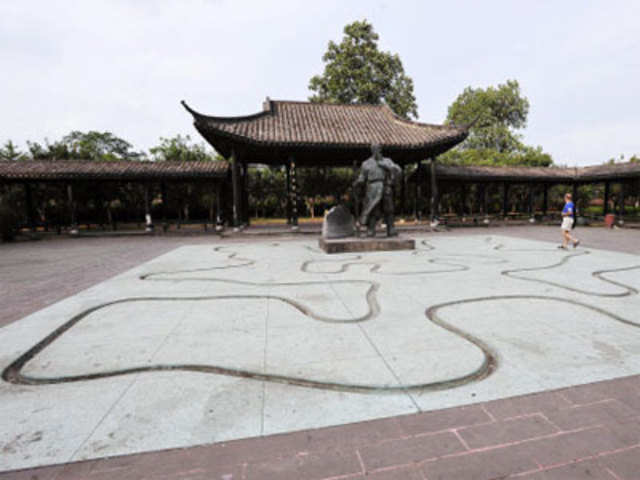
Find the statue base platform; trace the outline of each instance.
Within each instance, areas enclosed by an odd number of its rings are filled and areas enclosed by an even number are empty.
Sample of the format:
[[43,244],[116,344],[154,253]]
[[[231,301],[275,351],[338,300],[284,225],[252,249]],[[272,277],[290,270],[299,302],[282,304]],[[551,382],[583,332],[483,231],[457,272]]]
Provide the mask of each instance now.
[[319,246],[326,254],[356,252],[381,251],[406,250],[415,250],[415,240],[405,237],[399,236],[397,237],[370,237],[362,238],[352,237],[336,239],[330,239],[320,238],[319,242]]

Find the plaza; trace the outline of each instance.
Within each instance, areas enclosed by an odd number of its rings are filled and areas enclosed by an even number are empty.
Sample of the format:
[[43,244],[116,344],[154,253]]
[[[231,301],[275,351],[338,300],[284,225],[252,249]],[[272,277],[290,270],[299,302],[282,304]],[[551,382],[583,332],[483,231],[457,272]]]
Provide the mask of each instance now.
[[[40,471],[42,478],[70,478],[104,474],[101,467],[130,458],[118,475],[135,477],[151,470],[144,452],[155,452],[158,466],[209,448],[213,456],[229,453],[202,470],[202,478],[274,478],[362,478],[408,478],[419,470],[428,478],[457,478],[445,468],[454,456],[460,469],[466,459],[499,454],[502,448],[532,448],[504,467],[504,475],[529,472],[532,479],[550,467],[593,465],[604,472],[609,458],[637,450],[638,438],[631,433],[640,411],[640,352],[638,230],[585,229],[584,247],[568,251],[556,249],[557,228],[512,227],[415,234],[416,251],[328,255],[318,250],[315,238],[302,235],[252,238],[248,235],[181,237],[68,239],[2,246],[11,254],[3,257],[7,293],[13,293],[1,328],[3,380],[0,391],[3,419],[1,469],[7,479]],[[609,431],[576,458],[570,438],[578,432],[592,436],[599,427]],[[336,474],[326,465],[312,476],[303,473],[306,461],[318,454],[334,456]],[[535,456],[563,435],[569,458]],[[36,270],[51,276],[28,285],[9,279],[13,270],[28,275]],[[245,449],[259,441],[276,449],[264,458]],[[392,458],[385,460],[385,446],[411,442]],[[354,431],[359,461],[353,464],[347,448]],[[47,270],[28,264],[40,255],[51,264]],[[289,437],[294,448],[292,461],[281,451]],[[55,258],[72,243],[75,259]],[[321,438],[310,448],[295,443],[315,436]],[[67,291],[50,291],[50,282],[68,286]],[[34,311],[25,310],[21,297]],[[323,441],[323,432],[335,432]]]

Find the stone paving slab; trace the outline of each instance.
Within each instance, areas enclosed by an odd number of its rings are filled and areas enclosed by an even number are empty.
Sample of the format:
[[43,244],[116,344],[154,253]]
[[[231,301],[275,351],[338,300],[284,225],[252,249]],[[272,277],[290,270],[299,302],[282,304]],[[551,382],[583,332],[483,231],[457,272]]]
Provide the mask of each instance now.
[[[507,447],[512,447],[525,443],[535,450],[535,456],[529,449],[525,453],[539,463],[542,462],[544,468],[537,466],[537,470],[524,470],[522,475],[539,475],[531,478],[546,478],[545,475],[552,475],[553,468],[545,468],[550,467],[566,468],[557,471],[567,475],[584,474],[580,469],[573,470],[565,464],[566,456],[584,459],[574,464],[583,465],[586,473],[592,467],[597,474],[603,471],[615,478],[614,466],[608,464],[603,466],[594,463],[592,451],[598,451],[598,458],[602,457],[626,459],[630,457],[624,454],[628,451],[627,445],[637,445],[638,441],[637,435],[638,427],[637,415],[633,413],[638,411],[637,407],[640,403],[640,397],[637,393],[637,384],[630,382],[623,382],[615,385],[619,392],[615,397],[610,392],[610,386],[606,383],[587,385],[553,393],[543,393],[533,396],[525,396],[514,402],[499,399],[497,403],[487,403],[482,409],[482,414],[488,416],[496,425],[486,428],[481,420],[482,415],[477,413],[469,413],[473,407],[465,407],[467,416],[471,415],[471,423],[466,423],[465,428],[456,429],[456,441],[463,445],[470,439],[471,443],[480,442],[472,446],[467,444],[465,448],[471,452],[479,453],[492,452],[506,443]],[[571,309],[558,311],[551,307],[552,312],[560,313],[559,318],[567,319],[573,324],[580,325],[580,329],[587,327],[583,335],[574,328],[565,328],[562,332],[571,341],[558,343],[558,348],[572,344],[571,351],[584,351],[587,339],[590,343],[587,354],[585,358],[573,357],[563,367],[569,367],[569,373],[575,383],[576,374],[580,375],[578,366],[585,365],[590,368],[586,375],[585,380],[578,380],[584,383],[599,378],[612,378],[616,376],[637,372],[638,368],[632,367],[629,361],[633,356],[636,346],[633,334],[620,334],[617,328],[611,329],[599,324],[597,311],[592,324],[584,325],[584,312],[571,317],[575,312]],[[588,257],[588,264],[592,267],[581,270],[585,273],[573,269],[578,267],[583,268],[583,264],[579,265],[575,262],[586,260],[587,256],[568,259],[559,269],[567,268],[566,273],[567,279],[575,275],[578,279],[573,286],[579,291],[569,291],[570,298],[577,298],[581,302],[597,307],[601,306],[608,313],[613,313],[621,318],[628,317],[628,309],[635,308],[633,301],[635,296],[629,289],[630,285],[634,285],[638,278],[630,272],[618,272],[605,274],[604,278],[623,284],[623,286],[600,281],[594,281],[590,273],[601,268],[600,262],[606,264],[605,269],[612,266],[611,259],[616,260],[615,255],[611,256],[606,252],[593,251],[588,255],[598,254],[598,258],[592,256]],[[294,387],[305,394],[300,394],[300,398],[291,402],[291,396],[288,391],[293,387],[268,383],[263,384],[263,388],[272,387],[275,393],[279,388],[282,392],[281,398],[286,408],[282,409],[279,407],[273,411],[277,415],[271,418],[270,423],[265,421],[265,412],[261,413],[263,419],[260,430],[266,433],[270,430],[264,430],[266,424],[270,428],[282,422],[282,420],[287,420],[291,426],[284,429],[299,429],[307,426],[311,428],[325,424],[349,422],[359,418],[358,414],[362,413],[357,411],[355,417],[351,416],[348,410],[340,416],[334,417],[327,423],[326,412],[332,412],[352,403],[359,411],[357,398],[361,398],[361,394],[354,394],[334,392],[325,392]],[[134,427],[127,432],[127,428],[122,429],[120,437],[116,440],[110,436],[115,430],[108,425],[114,425],[116,429],[127,423],[127,408],[120,409],[115,407],[118,402],[114,403],[111,410],[116,414],[112,420],[108,420],[112,415],[105,417],[108,421],[101,422],[101,427],[105,433],[99,434],[90,442],[84,440],[82,445],[90,452],[89,456],[95,455],[102,451],[112,455],[109,450],[113,448],[113,444],[118,442],[126,448],[133,447],[133,451],[139,451],[141,446],[145,449],[157,449],[158,445],[150,440],[164,428],[166,432],[175,430],[175,419],[181,418],[186,419],[193,418],[193,423],[188,423],[189,427],[182,430],[186,433],[202,424],[202,417],[197,414],[210,403],[205,402],[199,404],[196,400],[196,407],[190,411],[182,411],[171,412],[168,421],[164,427],[156,422],[153,416],[149,417],[151,429],[138,431],[139,423],[130,424]],[[540,245],[523,244],[519,242],[509,244],[509,240],[500,238],[494,236],[493,243],[489,242],[491,247],[489,253],[483,252],[474,247],[474,255],[473,259],[465,258],[466,262],[460,262],[460,248],[456,251],[445,251],[444,243],[448,245],[448,241],[435,247],[440,247],[440,256],[437,260],[446,264],[434,263],[427,263],[430,270],[433,266],[443,270],[451,270],[447,272],[439,272],[434,275],[449,276],[455,279],[456,271],[461,264],[470,270],[458,270],[465,272],[477,268],[485,273],[491,269],[495,271],[503,271],[511,265],[505,266],[504,259],[520,268],[532,268],[526,262],[533,253],[519,252],[515,250],[537,249]],[[331,273],[335,270],[327,269],[328,265],[320,265],[317,261],[311,265],[308,272],[291,272],[291,278],[295,281],[301,281],[311,275],[333,278],[341,278],[358,279],[374,277],[384,284],[385,276],[389,275],[397,282],[396,278],[408,275],[413,276],[419,271],[418,275],[432,275],[423,273],[428,270],[421,265],[417,270],[415,263],[406,264],[401,268],[397,268],[396,262],[386,264],[382,261],[378,262],[380,266],[375,273],[371,271],[375,262],[367,263],[366,258],[356,261],[352,259],[342,263],[339,268],[345,267],[345,272]],[[315,478],[316,473],[322,475],[322,468],[317,465],[335,465],[335,471],[340,472],[344,469],[348,470],[352,468],[348,460],[346,468],[342,463],[344,455],[341,454],[325,457],[315,455],[307,460],[298,458],[294,461],[281,463],[280,467],[269,464],[270,458],[262,458],[257,466],[251,466],[254,470],[253,478],[263,478],[258,475],[264,472],[264,475],[280,473],[288,476],[291,471],[291,478]],[[318,294],[312,293],[310,298],[305,298],[304,294],[300,295],[289,289],[283,294],[288,298],[295,298],[299,301],[310,302],[315,305],[316,313],[322,314],[326,316],[341,315],[345,318],[366,314],[366,308],[358,307],[357,302],[351,302],[352,298],[358,296],[357,292],[350,293],[347,288],[344,292],[340,289]],[[494,288],[510,290],[512,282],[522,282],[523,287],[528,293],[541,287],[544,294],[549,295],[548,289],[554,293],[560,290],[568,290],[562,286],[552,284],[559,283],[557,279],[563,280],[564,276],[540,275],[540,271],[526,271],[522,272],[515,272],[511,275],[504,275],[493,284]],[[136,406],[148,399],[147,390],[152,389],[158,384],[162,385],[162,378],[160,373],[147,374],[151,378],[152,374],[158,381],[149,380],[148,387],[144,387],[145,375],[132,376],[128,382],[122,383],[117,380],[114,391],[117,396],[121,391],[121,386],[126,389],[121,400],[126,407],[126,398],[131,398],[131,408]],[[421,460],[416,464],[406,465],[396,468],[398,461],[391,460],[391,467],[376,467],[375,478],[386,478],[386,474],[391,475],[387,478],[402,478],[397,476],[405,474],[411,478],[415,475],[425,475],[430,478],[426,473],[428,469],[426,465],[430,463],[441,464],[428,459]],[[384,401],[387,396],[383,395],[377,406],[380,413],[371,412],[363,418],[374,418],[378,416],[386,416],[404,412],[415,411],[415,402],[422,409],[439,408],[431,406],[428,399],[428,395],[410,395],[406,396],[409,403],[408,410],[396,410]],[[501,333],[510,328],[509,323],[503,328],[496,328],[493,322],[485,323],[478,321],[471,315],[466,313],[464,307],[451,307],[451,312],[455,312],[455,321],[467,327],[470,323],[474,323],[474,328],[479,328],[478,332],[490,333],[491,338],[500,337]],[[95,301],[109,297],[108,291],[106,297],[104,289],[92,289],[69,301],[60,308],[60,314],[64,316]],[[528,339],[536,329],[525,328],[521,333],[517,333],[506,339],[506,345],[513,347],[514,339],[521,342],[515,344],[516,350],[521,350],[530,355],[536,348],[540,348],[541,342],[528,342],[522,343],[523,338]],[[40,435],[37,430],[32,430],[12,443],[3,444],[3,449],[6,445],[10,445],[9,450],[17,446],[29,454],[30,444],[40,444],[43,440],[37,440]],[[166,286],[161,282],[147,282],[150,286],[144,286],[143,291],[155,294],[164,295],[174,294],[176,290],[176,283],[180,282],[174,278],[171,282],[167,282]],[[363,333],[374,339],[374,344],[378,343],[379,339],[375,339],[374,334],[380,331],[380,338],[385,339],[384,332],[388,331],[388,325],[381,324],[380,328],[376,328],[376,321],[380,318],[373,318],[363,324]],[[415,289],[415,293],[409,284],[406,288],[401,288],[395,293],[397,297],[402,299],[401,304],[421,303],[421,299],[415,300],[421,293],[420,289]],[[185,387],[177,387],[178,391],[186,390],[182,396],[178,395],[168,401],[179,405],[185,403],[187,399],[191,399],[194,390],[189,388],[198,381],[185,379]],[[203,277],[207,276],[201,272],[193,272],[194,280],[190,281],[189,292],[206,293],[208,287],[204,285]],[[172,258],[174,254],[163,257],[162,261],[171,269],[184,269],[185,261],[189,256]],[[250,462],[244,461],[231,464],[233,478],[245,478],[249,471],[248,467]],[[566,374],[554,375],[553,370],[544,375],[543,381],[548,383],[541,389],[553,388],[554,382],[567,381]],[[236,391],[243,393],[243,385],[253,381],[241,380],[229,388],[222,389],[233,396],[228,397],[230,403],[236,402],[238,397],[232,394]],[[532,305],[516,305],[512,314],[505,310],[502,314],[505,318],[512,317],[521,311],[533,308],[535,311],[539,311],[539,307]],[[402,314],[402,308],[399,307],[398,321],[406,320],[409,328],[414,328],[411,334],[415,334],[419,326],[411,327],[411,308]],[[16,334],[33,335],[32,328],[28,323],[18,322],[15,328]],[[534,415],[529,415],[525,413],[528,409],[528,404],[540,404],[547,405],[549,411],[538,412]],[[240,272],[242,267],[226,269],[225,276],[231,280],[242,280],[243,276]],[[442,405],[451,405],[460,404],[450,396],[450,392],[458,389],[443,392],[438,403]],[[558,328],[557,322],[550,322],[548,326],[540,325],[539,329],[550,338]],[[474,402],[493,397],[486,391],[480,390],[473,391],[476,395],[466,402]],[[197,468],[189,470],[191,475],[199,475],[203,478],[215,478],[215,472],[206,470],[199,471]],[[116,282],[122,282],[121,287],[126,290],[139,287],[136,282],[116,277]],[[281,269],[286,266],[286,262],[276,258],[265,270]],[[336,310],[336,302],[332,300],[324,305],[320,305],[324,302],[317,302],[324,296],[332,299],[339,298],[342,305],[342,310]],[[524,376],[519,387],[526,386],[530,384],[540,389],[540,379],[533,381]],[[316,416],[310,414],[311,410],[304,410],[307,404],[322,405],[326,408],[319,409]],[[355,473],[338,473],[334,475],[347,475],[348,477],[358,478],[366,473],[370,473],[367,469],[363,470],[361,465],[361,470]],[[474,282],[471,277],[468,283],[471,290],[486,288],[482,281]],[[286,320],[282,325],[277,327],[287,329],[295,328],[296,322],[294,315],[290,320]],[[229,418],[229,422],[235,426],[239,424],[238,420],[232,420],[233,408],[220,416]],[[364,438],[371,438],[370,429],[376,427],[366,426],[370,424],[356,424],[365,425],[362,429]],[[60,429],[59,438],[73,440],[74,436],[70,433]],[[50,394],[66,396],[65,388],[48,390]],[[553,434],[543,433],[550,424],[557,426],[559,430]],[[39,400],[35,390],[33,395],[24,395],[24,399],[31,402]],[[15,353],[6,350],[2,353],[10,357],[16,354],[20,349],[19,345],[13,345]],[[443,461],[442,465],[446,464],[445,459],[454,458],[457,454],[445,454],[437,457]],[[397,367],[399,359],[394,361],[390,356],[388,360],[392,371]],[[237,327],[241,329],[248,326],[241,320],[245,317],[240,314]],[[388,350],[382,349],[388,355],[393,355],[393,348],[405,349],[401,344]],[[184,318],[190,318],[194,314],[194,310],[186,308]],[[466,246],[475,245],[486,240],[481,236]],[[411,447],[397,454],[398,459],[411,452]],[[433,259],[434,255],[426,253],[419,253],[428,261]],[[227,259],[229,264],[238,264],[243,262],[239,259]],[[423,250],[428,252],[432,250],[429,246],[433,246],[428,242],[423,245]],[[214,431],[220,430],[219,424],[214,423],[209,427]],[[220,286],[219,291],[223,293],[235,290]],[[76,464],[75,468],[85,468],[90,462]],[[378,422],[388,422],[383,425],[395,425],[399,422],[381,420]],[[363,462],[362,452],[356,450],[359,462]],[[518,458],[520,450],[513,448],[513,457]],[[168,385],[172,385],[171,373],[166,376]],[[331,369],[327,370],[328,364],[324,363],[323,370],[331,375]],[[384,427],[383,435],[387,435],[387,429],[390,428],[392,432],[396,427]],[[215,464],[217,469],[229,462],[225,460],[224,462]],[[89,416],[83,414],[82,421],[89,419],[87,426],[91,423]],[[265,274],[265,278],[271,282],[274,278],[270,274]],[[260,394],[260,388],[257,388],[257,398],[264,397],[265,393]],[[142,392],[138,397],[132,393],[136,388]],[[95,328],[86,329],[85,335],[90,335]],[[272,436],[270,442],[275,443],[274,450],[279,445],[279,441],[274,441]],[[179,431],[172,434],[181,442]],[[417,418],[424,414],[418,414],[417,416],[399,417],[397,418]],[[564,408],[549,408],[554,405],[558,406],[558,401]],[[260,274],[260,269],[252,269],[253,274]],[[540,262],[536,263],[532,261],[534,269],[540,266]],[[83,344],[83,338],[79,336],[77,344]],[[604,424],[608,425],[606,432],[600,428]],[[369,441],[366,446],[374,446],[376,442]],[[158,404],[162,408],[166,408],[167,402]],[[567,407],[567,405],[580,405],[580,408]],[[59,414],[61,419],[64,419],[64,409]],[[185,320],[176,319],[174,322],[179,324]],[[45,322],[46,315],[41,317],[35,316]],[[385,303],[381,300],[381,305],[386,312]],[[136,431],[139,435],[139,440],[134,439]],[[612,373],[610,369],[612,365],[617,373]],[[33,449],[37,458],[38,454],[38,448]],[[73,408],[73,399],[67,407]],[[607,437],[609,433],[614,436],[613,440]],[[245,395],[249,400],[251,406],[251,395]],[[485,380],[485,382],[491,381],[494,375]],[[444,433],[440,431],[435,431],[433,435]],[[540,280],[548,280],[547,284],[541,283]],[[69,395],[72,395],[73,389],[68,389]],[[473,473],[472,476],[459,478],[476,478]],[[310,362],[301,362],[302,367]],[[506,392],[515,392],[507,387]],[[454,412],[458,409],[453,409],[445,412]],[[399,440],[406,440],[406,434]],[[463,434],[466,429],[467,441]],[[171,277],[173,274],[167,274],[165,278]],[[275,304],[270,299],[267,304]],[[42,444],[47,450],[47,442]],[[218,387],[214,385],[209,388],[217,389]],[[425,433],[416,433],[417,436],[421,436]],[[217,441],[214,437],[208,441]],[[55,462],[51,458],[47,463]],[[487,254],[487,259],[480,256]],[[296,439],[295,434],[288,434]],[[332,441],[325,438],[325,443]],[[314,260],[313,255],[307,259]],[[616,265],[614,260],[613,267],[620,267]],[[339,368],[335,374],[341,373]],[[91,394],[89,394],[89,402],[91,402]],[[291,415],[297,411],[299,415]],[[521,427],[512,428],[516,424]],[[252,435],[244,433],[240,436]],[[96,471],[92,473],[96,475],[100,472]],[[587,303],[582,298],[589,299]],[[551,347],[555,346],[551,340]],[[624,447],[617,446],[624,443]],[[548,461],[557,463],[543,463]],[[162,278],[159,274],[156,279]],[[439,289],[433,288],[436,293]],[[410,420],[404,423],[413,423]],[[618,478],[627,478],[622,475]],[[73,441],[65,443],[74,444]],[[185,442],[186,445],[194,443]],[[137,457],[124,457],[128,459]],[[471,463],[472,457],[463,457],[469,458]],[[562,478],[550,476],[549,478]],[[604,363],[606,368],[601,368]],[[281,410],[281,415],[276,413]],[[100,441],[101,434],[104,438]],[[298,465],[301,470],[296,470]],[[226,475],[230,472],[219,474]],[[459,263],[453,263],[457,259]],[[315,271],[313,267],[319,267]],[[534,387],[531,391],[537,391]],[[0,389],[0,395],[4,392]],[[560,432],[563,435],[555,435]],[[177,453],[176,458],[181,457]],[[168,478],[172,478],[170,472]],[[289,478],[283,476],[277,478]],[[456,478],[454,477],[441,477],[445,478]],[[269,286],[268,291],[273,289]],[[516,375],[515,371],[510,374]],[[196,352],[197,348],[191,350]],[[338,429],[343,427],[332,427]],[[83,470],[85,476],[87,471]],[[205,427],[205,434],[208,434]],[[285,434],[282,438],[288,437]],[[250,442],[249,439],[243,442]],[[232,254],[227,252],[227,256]],[[625,259],[623,263],[629,261]],[[119,295],[117,291],[115,297]],[[490,314],[493,309],[489,309]],[[274,400],[278,396],[273,396]],[[261,417],[258,412],[257,417]],[[474,431],[479,433],[474,435]],[[483,445],[484,441],[488,445]],[[609,456],[608,452],[613,452]],[[526,278],[517,278],[517,276]],[[7,451],[2,453],[11,453]],[[431,339],[430,335],[427,340]],[[179,352],[180,348],[175,351]],[[561,354],[558,358],[562,358]],[[274,405],[278,405],[277,401]],[[534,447],[531,445],[539,445]],[[178,472],[173,476],[177,476]],[[482,382],[475,385],[480,385]]]

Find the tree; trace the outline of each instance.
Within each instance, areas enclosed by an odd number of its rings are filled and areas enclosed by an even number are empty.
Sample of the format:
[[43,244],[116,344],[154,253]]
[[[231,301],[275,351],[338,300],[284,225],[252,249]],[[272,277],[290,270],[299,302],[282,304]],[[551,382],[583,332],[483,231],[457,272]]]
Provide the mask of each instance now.
[[6,160],[13,161],[20,160],[24,160],[28,157],[24,153],[20,151],[14,143],[9,139],[4,145],[5,146],[0,147],[0,160]]
[[340,44],[329,41],[327,52],[322,57],[325,63],[324,74],[311,77],[309,88],[314,94],[308,99],[313,102],[372,104],[379,104],[384,102],[398,115],[404,118],[417,117],[417,105],[413,90],[413,81],[405,73],[401,60],[397,54],[379,51],[377,43],[379,37],[371,24],[365,20],[354,22],[344,27],[344,37]]
[[37,160],[62,160],[71,159],[94,160],[135,160],[144,158],[143,152],[132,151],[133,146],[129,142],[114,135],[110,132],[88,131],[90,132],[72,131],[60,140],[51,143],[46,138],[44,145],[37,142],[27,142],[31,158]]
[[212,152],[208,152],[203,144],[193,144],[189,135],[184,136],[178,135],[171,138],[160,138],[160,144],[150,149],[153,161],[208,161],[221,159],[221,157]]
[[526,145],[522,142],[522,135],[516,132],[526,127],[530,105],[528,99],[521,94],[519,83],[515,80],[507,80],[506,83],[484,89],[467,87],[448,108],[447,122],[456,125],[470,125],[469,135],[465,141],[455,149],[448,152],[440,157],[443,162],[478,165],[507,165],[548,166],[553,163],[551,156],[543,151],[541,146],[534,147]]
[[133,146],[127,141],[116,136],[109,132],[88,131],[88,132],[73,131],[61,139],[61,143],[71,152],[71,157],[94,160],[133,160],[141,158],[144,154],[132,150]]

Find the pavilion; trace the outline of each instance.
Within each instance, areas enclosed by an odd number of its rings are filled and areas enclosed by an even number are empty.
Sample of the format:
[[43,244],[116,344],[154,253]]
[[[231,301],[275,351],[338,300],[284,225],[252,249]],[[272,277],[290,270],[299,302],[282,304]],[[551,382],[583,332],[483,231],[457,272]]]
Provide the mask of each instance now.
[[[532,217],[536,209],[536,197],[542,194],[541,210],[543,215],[547,215],[549,202],[548,193],[550,187],[556,185],[564,185],[573,191],[574,202],[579,201],[578,188],[583,185],[604,184],[603,215],[608,214],[612,184],[619,184],[621,188],[617,200],[619,205],[624,205],[625,193],[640,190],[640,163],[632,162],[583,167],[527,167],[505,166],[468,166],[439,164],[432,162],[431,169],[422,169],[413,173],[409,180],[418,191],[422,186],[428,190],[432,199],[430,215],[434,218],[439,216],[440,190],[457,191],[461,193],[460,212],[464,215],[467,202],[467,196],[470,185],[477,185],[478,201],[481,214],[488,215],[488,191],[491,186],[501,188],[502,196],[502,216],[507,217],[509,210],[509,191],[513,185],[526,185],[528,193],[528,212]],[[624,208],[619,208],[621,217],[624,213]]]
[[370,156],[370,145],[380,144],[384,153],[403,168],[401,200],[403,208],[406,197],[406,179],[404,173],[406,165],[413,164],[420,168],[422,160],[435,157],[445,152],[464,140],[469,133],[466,127],[420,123],[404,119],[394,114],[387,105],[330,104],[295,101],[277,101],[266,98],[262,111],[251,115],[232,117],[215,117],[199,113],[182,101],[183,106],[193,115],[195,129],[222,155],[230,161],[232,169],[233,215],[234,227],[248,222],[248,202],[247,177],[249,164],[285,165],[287,177],[287,212],[291,225],[297,226],[298,217],[297,208],[296,167],[323,166],[327,167],[344,166],[358,167],[361,161]]
[[163,230],[167,228],[166,222],[168,201],[167,194],[167,184],[176,182],[205,183],[210,186],[216,197],[217,222],[221,223],[224,187],[227,182],[229,166],[225,161],[172,162],[128,161],[53,160],[27,160],[25,161],[0,161],[0,185],[23,185],[27,221],[30,229],[35,230],[37,225],[33,199],[33,187],[39,185],[57,185],[66,190],[70,232],[77,233],[77,198],[74,198],[74,188],[81,184],[92,186],[102,183],[130,183],[142,185],[144,189],[144,208],[147,231],[153,230],[153,222],[151,218],[151,199],[153,190],[159,189],[162,201]]

